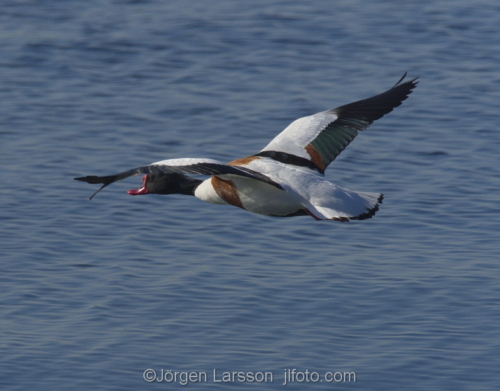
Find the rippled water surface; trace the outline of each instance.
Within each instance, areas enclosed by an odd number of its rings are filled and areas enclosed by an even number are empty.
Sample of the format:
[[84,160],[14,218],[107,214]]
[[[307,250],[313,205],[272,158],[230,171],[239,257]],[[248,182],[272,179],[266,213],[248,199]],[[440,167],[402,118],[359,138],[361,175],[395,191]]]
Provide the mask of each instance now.
[[[5,390],[148,390],[181,389],[180,381],[144,381],[144,370],[206,373],[206,381],[186,386],[195,389],[386,390],[496,390],[500,381],[500,263],[499,230],[500,150],[499,115],[500,89],[499,4],[488,1],[358,1],[158,1],[66,1],[4,0],[0,9],[0,160],[1,164],[0,253],[0,389]],[[166,158],[205,157],[228,161],[256,153],[294,119],[382,92],[393,85],[405,71],[422,81],[407,102],[359,136],[330,167],[327,178],[350,189],[385,193],[385,200],[375,219],[351,223],[317,222],[308,217],[281,219],[259,216],[234,208],[206,204],[187,196],[128,197],[125,190],[139,186],[138,176],[113,185],[88,202],[94,188],[71,178],[89,174],[110,174]],[[223,371],[270,372],[274,376],[263,384],[221,381]],[[318,373],[317,381],[283,385],[285,368]]]

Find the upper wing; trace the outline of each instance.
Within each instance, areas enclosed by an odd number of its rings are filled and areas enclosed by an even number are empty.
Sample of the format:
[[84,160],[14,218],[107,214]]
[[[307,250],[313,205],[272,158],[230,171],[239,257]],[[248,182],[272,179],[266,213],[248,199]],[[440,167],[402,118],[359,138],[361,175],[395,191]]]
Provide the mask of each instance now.
[[136,168],[113,175],[105,176],[89,176],[74,178],[76,180],[83,181],[92,184],[104,184],[89,198],[91,199],[101,190],[112,183],[129,177],[144,174],[166,174],[170,173],[189,174],[212,175],[235,175],[250,178],[264,182],[276,187],[282,189],[280,185],[265,175],[250,169],[244,167],[227,165],[212,159],[185,158],[183,159],[172,159],[160,161],[149,165]]
[[370,98],[362,100],[309,116],[298,119],[291,124],[268,144],[258,155],[263,156],[268,156],[286,163],[296,160],[296,164],[311,167],[323,174],[326,168],[345,148],[357,135],[359,131],[367,129],[372,123],[397,107],[404,101],[416,86],[418,82],[414,79],[401,84],[406,76],[406,72],[401,79],[390,90]]

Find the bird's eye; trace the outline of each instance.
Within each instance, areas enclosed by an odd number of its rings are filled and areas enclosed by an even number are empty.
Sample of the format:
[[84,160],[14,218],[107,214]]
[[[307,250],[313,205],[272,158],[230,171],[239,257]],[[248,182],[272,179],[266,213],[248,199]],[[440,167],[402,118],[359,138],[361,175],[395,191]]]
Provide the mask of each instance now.
[[156,175],[152,174],[149,175],[149,180],[152,181],[154,181],[156,179]]

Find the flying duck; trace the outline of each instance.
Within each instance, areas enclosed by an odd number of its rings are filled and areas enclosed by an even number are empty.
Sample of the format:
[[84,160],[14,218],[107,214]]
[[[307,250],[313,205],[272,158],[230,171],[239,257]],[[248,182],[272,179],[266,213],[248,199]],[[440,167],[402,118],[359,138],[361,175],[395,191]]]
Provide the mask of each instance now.
[[[93,184],[103,184],[90,198],[91,199],[105,187],[116,181],[132,176],[144,174],[141,188],[127,191],[131,195],[158,194],[181,194],[192,195],[209,203],[235,206],[257,214],[280,217],[308,215],[317,220],[332,220],[344,222],[371,218],[378,210],[384,194],[353,191],[334,184],[324,179],[324,171],[357,135],[359,131],[365,130],[374,122],[400,105],[418,84],[417,78],[402,83],[407,73],[389,90],[376,96],[298,119],[293,122],[257,154],[234,160],[226,164],[213,159],[195,158],[167,159],[109,176],[86,176],[73,179]],[[208,179],[203,180],[190,177],[185,174],[207,175]]]

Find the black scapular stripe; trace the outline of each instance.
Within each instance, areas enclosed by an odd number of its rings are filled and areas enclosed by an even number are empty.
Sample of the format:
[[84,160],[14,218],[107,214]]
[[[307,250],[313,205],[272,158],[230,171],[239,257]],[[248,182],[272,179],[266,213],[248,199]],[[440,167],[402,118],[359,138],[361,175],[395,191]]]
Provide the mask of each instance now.
[[309,168],[324,174],[324,170],[321,169],[315,164],[311,161],[305,158],[300,157],[295,155],[283,152],[275,151],[263,151],[253,156],[269,157],[274,160],[287,164],[305,167]]

